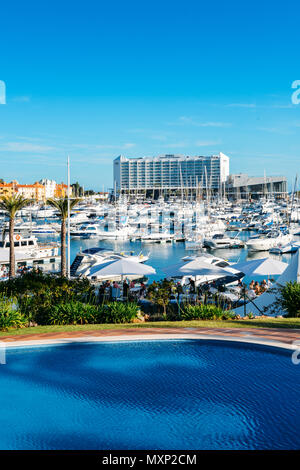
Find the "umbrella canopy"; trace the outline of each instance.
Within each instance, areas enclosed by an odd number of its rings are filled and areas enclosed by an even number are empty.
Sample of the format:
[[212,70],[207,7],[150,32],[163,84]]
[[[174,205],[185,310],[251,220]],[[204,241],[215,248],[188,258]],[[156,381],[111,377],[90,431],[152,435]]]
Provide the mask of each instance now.
[[118,259],[118,260],[105,263],[98,265],[93,266],[90,270],[89,276],[102,277],[116,276],[137,275],[148,275],[156,273],[155,269],[150,266],[144,265],[144,264],[125,259]]
[[[261,295],[258,298],[254,299],[254,303],[257,307],[257,308],[251,303],[246,304],[246,315],[249,311],[253,313],[259,314],[263,311],[265,315],[283,315],[287,313],[279,306],[275,313],[265,312],[264,309],[269,307],[273,305],[278,299],[278,290],[276,293],[276,289],[270,289],[265,292]],[[274,288],[285,285],[288,282],[295,282],[300,283],[300,253],[298,250],[297,253],[292,256],[290,263],[281,276],[277,280],[272,287]],[[244,305],[235,309],[235,313],[244,316]]]
[[252,275],[267,275],[265,276],[274,275],[280,275],[284,272],[288,265],[289,264],[270,258],[263,259],[257,259],[246,262],[239,263],[232,265],[233,268],[238,270],[242,272],[247,276]]
[[163,270],[167,276],[172,277],[195,276],[202,276],[204,281],[208,281],[216,279],[225,278],[238,279],[241,275],[238,270],[232,269],[231,267],[221,268],[197,258],[196,259],[187,263],[178,263],[172,266],[164,268]]

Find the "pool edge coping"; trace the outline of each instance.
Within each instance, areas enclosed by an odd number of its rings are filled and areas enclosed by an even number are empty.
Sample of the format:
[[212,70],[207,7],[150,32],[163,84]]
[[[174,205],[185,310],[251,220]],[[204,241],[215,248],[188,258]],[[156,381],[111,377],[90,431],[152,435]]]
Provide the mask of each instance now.
[[30,347],[46,346],[75,343],[89,343],[94,342],[96,343],[127,342],[179,340],[210,340],[241,343],[266,346],[293,351],[300,349],[300,342],[287,343],[276,340],[255,337],[250,334],[246,334],[245,337],[235,336],[227,336],[220,334],[180,333],[159,333],[157,334],[137,334],[133,336],[129,334],[105,336],[82,336],[74,337],[41,339],[31,340],[21,340],[5,342],[0,340],[1,347],[5,347],[7,349]]

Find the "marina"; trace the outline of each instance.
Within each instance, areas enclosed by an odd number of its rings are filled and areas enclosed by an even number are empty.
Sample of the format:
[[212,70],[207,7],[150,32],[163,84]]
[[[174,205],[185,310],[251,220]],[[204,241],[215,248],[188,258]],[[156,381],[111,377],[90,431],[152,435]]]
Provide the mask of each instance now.
[[[70,219],[70,262],[73,276],[83,275],[82,271],[75,269],[81,252],[88,250],[100,250],[96,257],[105,252],[118,254],[126,252],[134,259],[139,256],[156,269],[156,274],[149,277],[150,280],[164,278],[163,268],[170,264],[174,264],[189,256],[198,257],[205,253],[216,256],[230,263],[236,263],[257,258],[273,257],[280,260],[289,260],[299,247],[299,219],[294,216],[291,222],[291,206],[284,201],[262,200],[251,203],[243,202],[217,201],[188,202],[156,200],[137,203],[129,203],[124,196],[116,203],[100,203],[94,199],[82,200],[73,210]],[[35,205],[31,212],[29,207],[16,221],[15,236],[23,240],[15,240],[17,267],[38,265],[42,268],[55,272],[59,270],[59,240],[60,226],[59,219],[44,206],[39,209]],[[6,257],[0,252],[0,264],[8,265],[8,249],[7,234],[5,240]],[[30,255],[21,254],[25,249],[24,236],[31,237],[31,246]],[[2,223],[2,234],[7,233],[7,223],[3,214]],[[293,201],[293,214],[298,213],[298,202]],[[46,210],[47,218],[42,218]]]

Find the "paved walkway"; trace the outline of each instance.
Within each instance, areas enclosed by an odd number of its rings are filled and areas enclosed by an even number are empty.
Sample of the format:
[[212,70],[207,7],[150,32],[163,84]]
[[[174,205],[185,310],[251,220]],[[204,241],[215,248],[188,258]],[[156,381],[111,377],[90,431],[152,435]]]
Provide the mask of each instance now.
[[46,343],[66,341],[89,340],[113,340],[144,339],[169,339],[173,338],[214,339],[218,339],[269,344],[273,344],[274,346],[290,348],[294,341],[300,341],[300,329],[280,329],[240,328],[227,329],[225,328],[154,328],[141,328],[94,330],[83,331],[61,332],[38,334],[12,335],[0,337],[0,341],[17,345],[23,344]]

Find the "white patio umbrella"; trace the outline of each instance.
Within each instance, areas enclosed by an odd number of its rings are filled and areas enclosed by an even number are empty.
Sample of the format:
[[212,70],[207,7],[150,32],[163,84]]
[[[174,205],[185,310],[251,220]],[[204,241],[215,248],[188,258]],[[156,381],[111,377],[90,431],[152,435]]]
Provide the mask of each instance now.
[[265,258],[263,259],[257,259],[232,265],[233,268],[238,270],[242,272],[247,276],[254,275],[263,275],[267,276],[274,275],[280,275],[284,272],[288,265],[288,264],[281,261],[270,258]]
[[112,277],[121,276],[121,280],[124,276],[137,275],[146,275],[155,274],[156,272],[154,268],[150,266],[137,262],[125,259],[118,259],[118,260],[105,263],[98,265],[93,266],[90,270],[89,276],[97,277]]
[[[243,315],[250,311],[257,314],[262,312],[266,315],[283,315],[287,312],[282,309],[279,305],[275,313],[265,311],[265,309],[273,305],[278,299],[279,293],[276,289],[272,289],[266,291],[252,302],[246,304],[246,310],[244,306],[236,307],[235,312],[239,315]],[[295,282],[300,283],[300,252],[298,251],[291,259],[290,263],[283,273],[276,281],[273,286],[275,288],[280,286],[284,286],[288,282]]]
[[228,277],[235,279],[241,278],[241,274],[238,270],[232,269],[232,267],[221,268],[212,264],[208,263],[197,258],[191,262],[185,263],[178,263],[172,266],[164,268],[163,272],[169,277],[200,276],[203,277],[203,282],[205,282],[217,279]]

